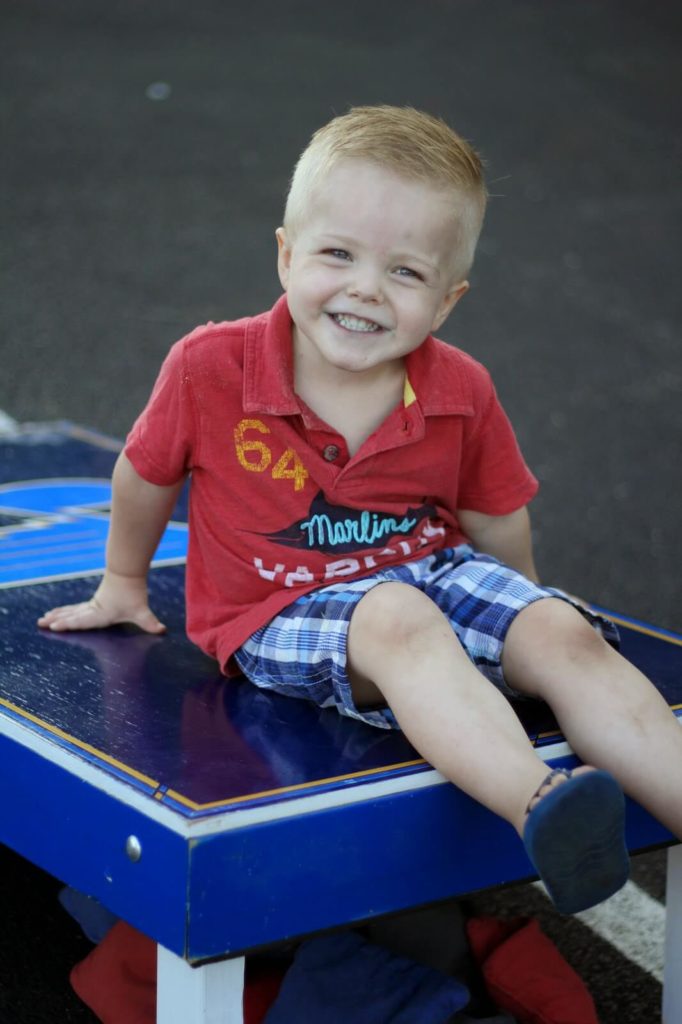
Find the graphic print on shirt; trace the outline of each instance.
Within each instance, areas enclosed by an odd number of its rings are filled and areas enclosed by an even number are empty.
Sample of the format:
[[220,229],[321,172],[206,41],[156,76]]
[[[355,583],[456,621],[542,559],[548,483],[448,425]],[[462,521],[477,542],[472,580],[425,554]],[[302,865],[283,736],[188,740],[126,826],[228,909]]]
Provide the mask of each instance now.
[[[303,517],[274,533],[255,534],[285,550],[276,559],[254,556],[251,564],[261,578],[286,588],[318,582],[325,583],[337,578],[352,576],[374,570],[380,566],[404,561],[423,553],[423,549],[446,535],[446,529],[434,505],[426,502],[419,506],[388,512],[370,508],[360,509],[330,503],[319,489]],[[310,474],[298,452],[290,446],[281,451],[269,426],[260,419],[245,419],[238,423],[233,432],[235,457],[241,469],[251,474],[266,474],[296,492],[303,490],[310,479]],[[321,564],[320,555],[332,557]],[[290,552],[296,552],[295,561],[291,561]]]
[[254,558],[254,567],[260,577],[287,587],[319,581],[329,582],[335,579],[352,576],[379,568],[381,564],[388,564],[414,557],[426,546],[445,536],[446,531],[434,505],[426,503],[416,508],[406,508],[402,516],[369,509],[362,510],[330,504],[320,490],[313,500],[306,516],[278,533],[264,535],[267,540],[298,552],[303,556],[306,552],[336,556],[324,564],[321,573],[319,562],[296,564],[295,568],[289,567],[283,561],[267,566],[260,557]]
[[418,508],[408,508],[402,517],[371,509],[359,510],[329,503],[325,498],[323,492],[319,491],[311,503],[308,514],[284,530],[267,536],[270,541],[301,550],[315,550],[330,554],[345,553],[382,546],[392,538],[406,538],[412,536],[416,526],[424,520],[437,518],[435,506],[426,504]]
[[[273,450],[257,436],[271,434],[269,427],[259,419],[242,419],[234,430],[235,453],[241,467],[249,473],[263,473],[269,469],[273,461]],[[271,475],[274,480],[290,480],[296,491],[302,490],[309,475],[296,450],[289,447],[279,456],[271,470]],[[256,437],[250,436],[256,432]]]

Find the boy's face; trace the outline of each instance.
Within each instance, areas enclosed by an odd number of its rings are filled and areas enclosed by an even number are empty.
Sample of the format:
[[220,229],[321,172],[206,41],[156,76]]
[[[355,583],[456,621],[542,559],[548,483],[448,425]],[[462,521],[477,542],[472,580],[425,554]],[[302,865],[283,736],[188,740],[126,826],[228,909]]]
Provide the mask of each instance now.
[[366,373],[389,364],[402,364],[403,357],[418,347],[431,332],[438,329],[469,285],[455,277],[452,268],[456,230],[452,196],[421,183],[408,181],[371,163],[354,160],[336,164],[325,180],[292,240],[283,228],[277,230],[280,281],[287,293],[293,324],[294,351],[299,364],[313,374]]

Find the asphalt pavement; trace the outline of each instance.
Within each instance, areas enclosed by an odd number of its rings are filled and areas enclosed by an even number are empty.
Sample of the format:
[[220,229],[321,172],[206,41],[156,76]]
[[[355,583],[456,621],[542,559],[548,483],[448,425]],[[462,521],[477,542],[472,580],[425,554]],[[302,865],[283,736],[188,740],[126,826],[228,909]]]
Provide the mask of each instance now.
[[[682,483],[682,356],[680,346],[680,43],[679,6],[667,2],[502,0],[347,0],[342,4],[265,0],[245,4],[130,0],[6,0],[0,11],[1,194],[0,410],[19,422],[67,419],[121,438],[144,403],[168,346],[198,323],[247,315],[269,307],[278,295],[274,240],[293,163],[315,128],[355,103],[410,104],[443,116],[484,154],[492,198],[470,290],[441,334],[487,364],[542,488],[533,510],[537,555],[543,579],[631,616],[682,632]],[[5,925],[0,943],[0,1022],[12,1024],[94,1020],[68,990],[67,969],[88,947],[54,901],[56,884],[5,850],[0,856],[0,888]],[[602,1024],[656,1024],[660,989],[654,970],[633,964],[585,924],[560,925],[547,918],[598,990]],[[659,904],[663,896],[662,855],[644,857],[635,876]],[[543,909],[534,889],[501,899]]]

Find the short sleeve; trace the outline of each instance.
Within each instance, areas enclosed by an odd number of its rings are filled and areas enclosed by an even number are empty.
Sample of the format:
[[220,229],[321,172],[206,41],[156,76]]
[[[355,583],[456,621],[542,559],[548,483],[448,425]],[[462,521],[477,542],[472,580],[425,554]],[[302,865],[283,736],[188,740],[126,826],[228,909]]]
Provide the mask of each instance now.
[[457,507],[490,515],[507,515],[528,503],[537,494],[538,482],[528,467],[521,452],[512,426],[497,397],[491,381],[488,400],[479,418],[474,421],[470,436],[465,438],[461,465]]
[[147,405],[134,424],[127,438],[124,451],[137,472],[148,482],[161,486],[169,486],[177,482],[191,469],[195,435],[195,424],[190,375],[187,371],[187,351],[186,338],[173,346],[163,363]]

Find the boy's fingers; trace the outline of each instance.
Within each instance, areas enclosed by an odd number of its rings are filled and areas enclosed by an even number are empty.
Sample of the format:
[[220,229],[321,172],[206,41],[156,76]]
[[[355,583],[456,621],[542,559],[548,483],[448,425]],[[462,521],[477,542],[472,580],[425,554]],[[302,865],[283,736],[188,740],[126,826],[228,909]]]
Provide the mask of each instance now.
[[48,626],[73,612],[74,606],[62,606],[50,610],[42,615],[37,621],[40,626]]
[[65,611],[68,606],[61,606],[52,609],[43,614],[38,620],[38,624],[45,624],[50,622],[56,617]]
[[85,630],[101,628],[117,623],[132,622],[147,633],[156,634],[166,633],[166,627],[148,607],[127,615],[117,615],[102,608],[95,599],[76,605],[64,606],[50,610],[37,620],[39,626],[55,632],[74,630]]
[[96,628],[106,623],[106,619],[101,609],[91,602],[85,602],[78,605],[64,606],[51,610],[38,619],[38,625],[56,631]]
[[106,623],[103,617],[99,610],[86,605],[74,607],[71,611],[66,611],[61,615],[57,617],[49,624],[49,628],[54,631],[86,629],[96,628]]

